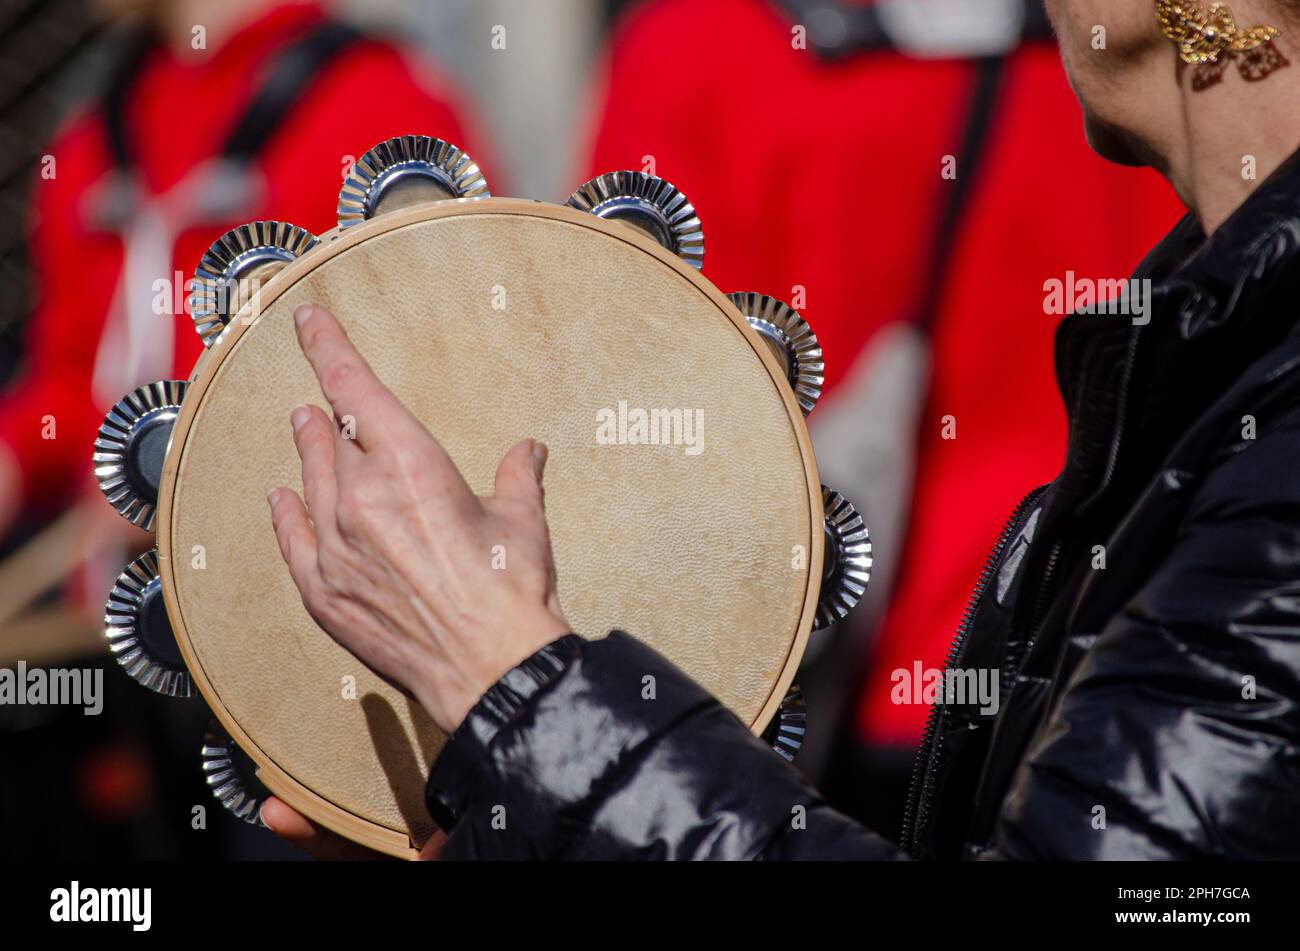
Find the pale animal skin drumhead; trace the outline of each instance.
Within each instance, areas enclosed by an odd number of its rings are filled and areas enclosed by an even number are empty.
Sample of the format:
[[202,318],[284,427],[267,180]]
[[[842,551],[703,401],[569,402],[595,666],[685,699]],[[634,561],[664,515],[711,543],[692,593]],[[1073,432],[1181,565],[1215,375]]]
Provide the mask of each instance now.
[[[443,444],[477,493],[488,493],[499,458],[518,439],[532,435],[551,447],[544,483],[563,608],[574,630],[590,638],[620,627],[654,646],[710,689],[749,725],[767,708],[808,623],[810,551],[821,542],[810,510],[817,483],[797,408],[782,395],[754,345],[711,296],[655,254],[609,233],[620,225],[584,226],[572,212],[443,214],[377,233],[309,267],[233,343],[208,355],[219,363],[207,388],[200,367],[189,427],[182,418],[168,463],[175,473],[167,536],[169,608],[209,691],[261,752],[299,783],[348,812],[421,841],[433,827],[422,802],[425,777],[444,737],[424,714],[327,637],[309,618],[280,558],[270,524],[266,493],[277,484],[302,489],[288,414],[303,401],[327,406],[294,337],[291,310],[309,301],[332,309],[381,378]],[[676,409],[703,423],[701,446],[619,444],[619,401],[627,410]],[[614,445],[598,441],[598,421],[613,416]],[[625,686],[634,698],[649,691],[637,676]],[[491,560],[494,551],[466,552],[461,557]]]

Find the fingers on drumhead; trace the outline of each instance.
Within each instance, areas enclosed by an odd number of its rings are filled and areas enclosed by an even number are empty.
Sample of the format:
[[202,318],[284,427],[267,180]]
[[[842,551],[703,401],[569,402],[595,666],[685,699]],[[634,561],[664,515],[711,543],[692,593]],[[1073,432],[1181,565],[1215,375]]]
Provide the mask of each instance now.
[[[314,534],[307,510],[297,493],[287,488],[281,487],[271,491],[268,495],[268,502],[271,509],[272,525],[287,561],[289,553],[288,543],[292,542],[296,534],[304,531],[310,536]],[[309,537],[309,541],[314,541],[313,537]]]
[[399,436],[410,429],[411,417],[377,376],[355,347],[341,324],[329,311],[319,306],[307,304],[294,310],[294,320],[299,343],[315,374],[325,396],[344,430],[366,449],[384,440],[388,432]]
[[338,439],[337,430],[331,418],[318,406],[305,405],[295,408],[290,417],[295,445],[304,468],[304,479],[309,466],[313,474],[332,474]]
[[331,419],[316,406],[299,406],[291,415],[295,444],[300,458],[304,497],[312,519],[319,525],[332,525],[337,494],[337,480],[335,468],[338,438]]
[[[469,494],[469,490],[449,456],[428,430],[379,379],[354,346],[339,321],[323,307],[307,304],[294,310],[294,320],[300,345],[312,368],[337,421],[329,423],[342,439],[367,452],[375,450],[415,458],[450,491],[458,495]],[[335,449],[347,460],[351,448],[336,444]],[[315,412],[306,425],[315,426]]]
[[316,536],[305,506],[296,493],[286,488],[277,488],[267,496],[272,512],[272,525],[282,557],[289,568],[291,576],[301,591],[310,581],[310,575],[315,571],[316,559]]
[[547,450],[543,444],[533,439],[523,439],[508,450],[498,466],[495,483],[495,495],[540,504],[542,500],[542,477],[545,465]]

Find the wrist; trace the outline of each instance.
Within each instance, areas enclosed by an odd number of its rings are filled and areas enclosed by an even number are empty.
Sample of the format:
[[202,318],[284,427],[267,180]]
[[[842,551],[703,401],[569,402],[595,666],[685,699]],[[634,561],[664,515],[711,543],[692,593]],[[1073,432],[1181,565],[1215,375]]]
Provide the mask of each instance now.
[[555,682],[581,652],[586,642],[579,636],[567,632],[544,645],[507,671],[478,698],[449,737],[431,771],[426,789],[426,800],[430,814],[444,831],[450,831],[477,783],[479,771],[489,746],[501,730],[508,726],[531,700]]
[[465,651],[461,656],[465,666],[451,678],[436,675],[421,677],[418,687],[412,690],[417,700],[440,728],[450,734],[460,727],[471,709],[489,690],[511,671],[546,646],[571,632],[566,618],[548,609],[519,616],[505,637],[500,630],[477,632],[471,636],[471,642],[479,651]]

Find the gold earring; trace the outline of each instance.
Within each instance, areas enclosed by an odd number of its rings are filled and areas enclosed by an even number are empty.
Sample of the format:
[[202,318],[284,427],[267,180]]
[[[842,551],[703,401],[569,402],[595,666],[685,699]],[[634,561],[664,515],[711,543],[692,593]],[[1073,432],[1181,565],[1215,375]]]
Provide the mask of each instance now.
[[1190,65],[1217,63],[1224,51],[1247,52],[1270,42],[1279,34],[1279,30],[1271,26],[1262,26],[1244,30],[1238,29],[1233,15],[1224,3],[1213,2],[1207,16],[1200,0],[1155,0],[1157,18],[1166,37],[1178,43],[1182,61]]

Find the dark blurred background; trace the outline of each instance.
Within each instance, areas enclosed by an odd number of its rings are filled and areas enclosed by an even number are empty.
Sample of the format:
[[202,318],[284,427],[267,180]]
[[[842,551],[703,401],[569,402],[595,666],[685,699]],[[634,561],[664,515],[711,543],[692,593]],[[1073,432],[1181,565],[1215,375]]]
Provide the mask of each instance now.
[[[797,761],[844,810],[896,833],[910,761],[927,709],[890,700],[891,671],[940,664],[994,536],[1018,499],[1061,466],[1065,424],[1051,370],[1055,317],[1043,313],[1043,282],[1072,272],[1100,279],[1124,277],[1182,210],[1152,172],[1109,167],[1090,153],[1038,0],[373,0],[317,4],[238,0],[0,0],[0,383],[0,666],[102,667],[106,697],[103,715],[87,718],[78,707],[0,705],[0,856],[275,857],[289,854],[270,834],[225,815],[207,793],[197,761],[207,715],[200,700],[171,701],[137,686],[106,656],[103,599],[122,565],[152,542],[117,518],[89,480],[89,442],[111,401],[140,382],[187,376],[201,346],[184,314],[139,320],[155,279],[191,274],[201,252],[223,231],[246,220],[280,217],[319,233],[331,227],[342,167],[383,137],[416,132],[460,143],[482,164],[494,193],[560,200],[598,171],[641,167],[677,184],[697,206],[708,239],[704,273],[725,292],[755,289],[792,302],[816,329],[827,355],[827,395],[809,419],[824,480],[857,502],[873,532],[877,561],[872,591],[851,622],[814,637],[801,678],[811,713],[809,743]],[[288,48],[336,19],[361,31],[327,53],[263,126],[249,110]],[[212,170],[242,119],[255,133],[238,158],[237,189]],[[57,439],[41,438],[45,418],[57,419]],[[193,828],[197,805],[208,806],[206,829]]]

